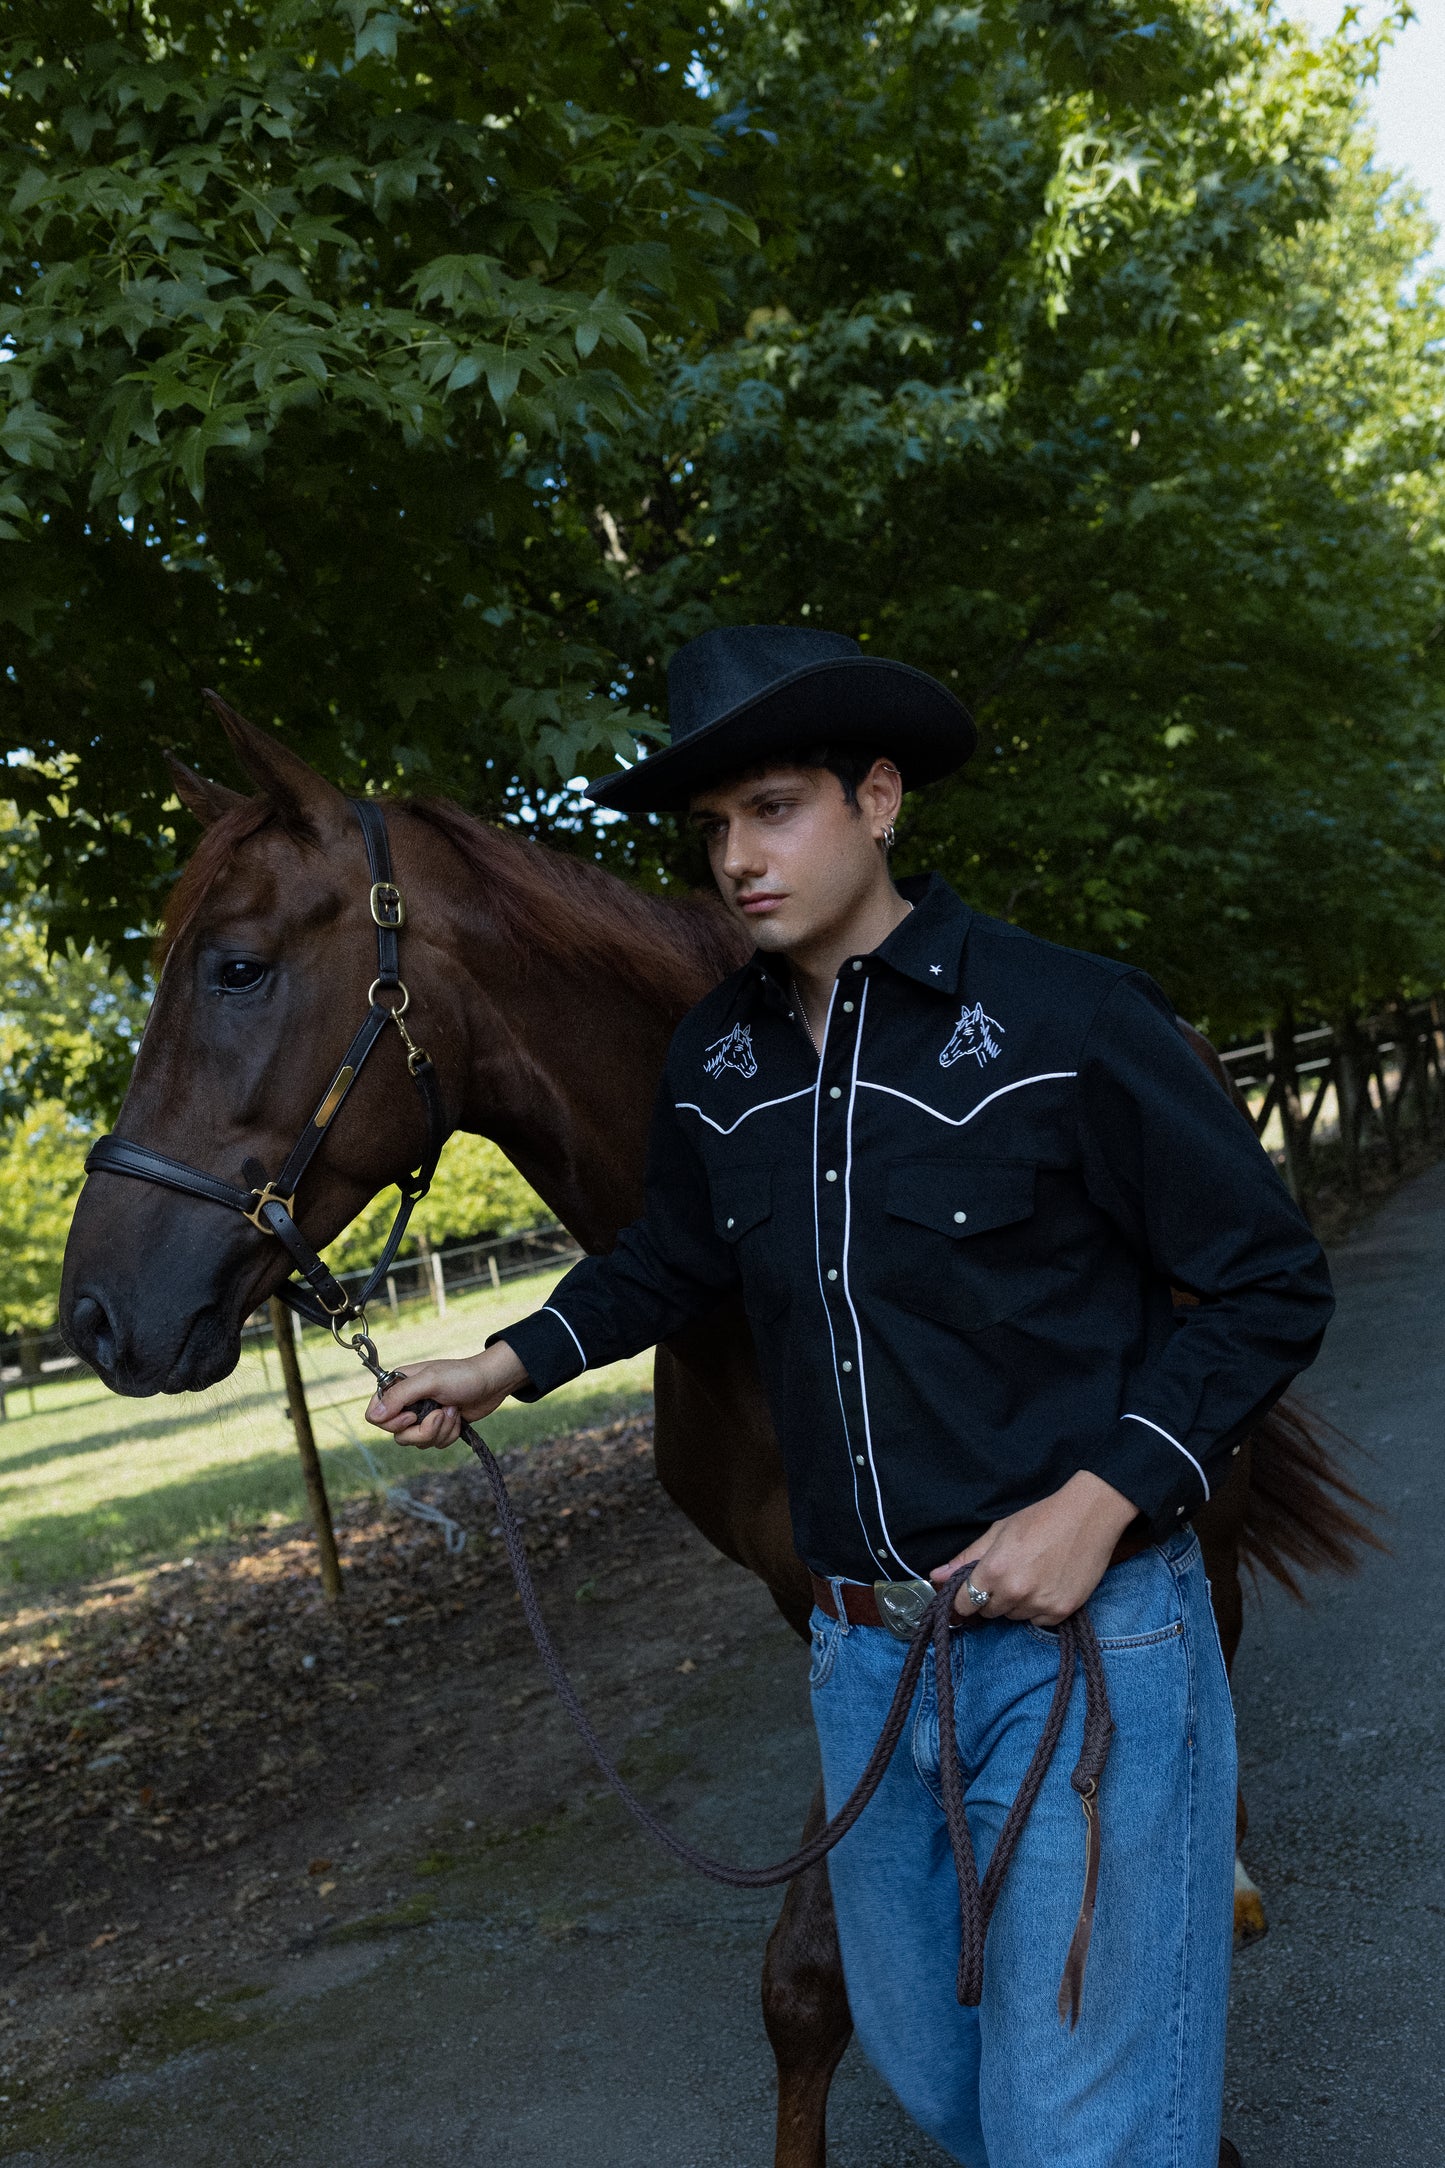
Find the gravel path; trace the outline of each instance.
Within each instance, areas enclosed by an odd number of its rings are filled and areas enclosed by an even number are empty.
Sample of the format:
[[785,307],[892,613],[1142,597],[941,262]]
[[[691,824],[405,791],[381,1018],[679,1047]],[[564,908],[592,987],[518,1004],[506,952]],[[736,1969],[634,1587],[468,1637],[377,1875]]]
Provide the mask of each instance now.
[[[447,1847],[413,1868],[427,1899],[276,1956],[237,1983],[196,1977],[146,2032],[155,2049],[109,2076],[76,2083],[42,2130],[0,2152],[25,2168],[151,2168],[163,2158],[202,2168],[299,2163],[327,2168],[762,2168],[770,2159],[771,2065],[756,2000],[760,1953],[775,1901],[718,1892],[659,1862],[589,1787],[528,1828],[451,1822]],[[1445,1394],[1445,1167],[1415,1180],[1336,1256],[1341,1314],[1311,1388],[1314,1400],[1376,1455],[1364,1483],[1393,1513],[1392,1550],[1349,1584],[1323,1584],[1309,1613],[1270,1593],[1250,1620],[1236,1680],[1252,1830],[1246,1857],[1267,1898],[1272,1933],[1237,1966],[1227,2120],[1250,2168],[1324,2168],[1362,2157],[1374,2168],[1428,2168],[1445,2159],[1437,2092],[1445,2052],[1440,1959],[1445,1946],[1445,1850],[1438,1610],[1445,1469],[1437,1443]],[[658,1728],[634,1733],[628,1770],[707,1844],[768,1857],[794,1842],[811,1773],[801,1653],[752,1583],[698,1563],[700,1635],[711,1605],[728,1606],[728,1659],[698,1667]],[[834,2090],[832,2168],[938,2168],[944,2157],[913,2133],[854,2050]],[[626,1631],[613,1609],[596,1630]]]

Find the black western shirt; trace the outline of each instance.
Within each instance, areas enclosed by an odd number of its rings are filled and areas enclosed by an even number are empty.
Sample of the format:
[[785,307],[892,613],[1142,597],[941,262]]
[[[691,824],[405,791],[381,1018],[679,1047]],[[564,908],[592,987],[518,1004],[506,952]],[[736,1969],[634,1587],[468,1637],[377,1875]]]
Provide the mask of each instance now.
[[681,1024],[672,1043],[652,1127],[644,1214],[606,1255],[579,1262],[546,1305],[503,1334],[529,1372],[534,1399],[584,1370],[642,1351],[741,1288],[785,1461],[797,1544],[817,1572],[865,1580],[927,1574],[987,1526],[1090,1469],[1134,1502],[1158,1537],[1183,1523],[1224,1476],[1244,1434],[1316,1353],[1333,1304],[1320,1247],[1246,1122],[1185,1041],[1160,990],[1139,971],[1053,945],[970,910],[940,878],[901,884],[915,908],[876,951],[846,960],[835,985],[820,1057],[778,965],[759,956],[709,994]]

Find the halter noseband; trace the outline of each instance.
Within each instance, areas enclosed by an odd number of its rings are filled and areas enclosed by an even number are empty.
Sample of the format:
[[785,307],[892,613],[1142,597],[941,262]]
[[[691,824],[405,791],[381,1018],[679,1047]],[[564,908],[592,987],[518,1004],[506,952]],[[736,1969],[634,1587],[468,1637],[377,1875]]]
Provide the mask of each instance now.
[[[140,1178],[240,1212],[259,1230],[280,1240],[307,1285],[288,1279],[278,1291],[282,1299],[311,1322],[337,1330],[342,1323],[359,1319],[393,1262],[415,1207],[427,1193],[448,1131],[435,1070],[427,1054],[413,1040],[404,1021],[410,998],[399,974],[399,932],[406,918],[403,895],[394,882],[385,817],[374,801],[350,799],[366,844],[371,873],[370,910],[377,938],[377,973],[369,991],[369,1010],[317,1108],[273,1181],[255,1159],[246,1159],[241,1170],[252,1186],[244,1190],[132,1141],[109,1134],[97,1140],[85,1161],[85,1173],[107,1172]],[[400,1181],[401,1201],[380,1257],[356,1297],[350,1296],[302,1234],[293,1217],[300,1182],[370,1054],[389,1024],[395,1026],[405,1046],[408,1070],[421,1095],[427,1126],[426,1150],[417,1172]],[[394,1004],[380,998],[388,993],[400,996]]]

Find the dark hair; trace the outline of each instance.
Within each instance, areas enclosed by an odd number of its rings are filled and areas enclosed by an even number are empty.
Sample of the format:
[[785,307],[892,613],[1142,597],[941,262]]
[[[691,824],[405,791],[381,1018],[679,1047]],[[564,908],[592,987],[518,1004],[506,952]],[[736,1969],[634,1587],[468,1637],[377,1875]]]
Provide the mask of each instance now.
[[857,794],[859,786],[879,760],[893,757],[880,751],[815,745],[806,747],[785,747],[719,779],[722,783],[731,784],[747,780],[781,766],[826,770],[839,781],[845,800],[855,813],[862,815]]

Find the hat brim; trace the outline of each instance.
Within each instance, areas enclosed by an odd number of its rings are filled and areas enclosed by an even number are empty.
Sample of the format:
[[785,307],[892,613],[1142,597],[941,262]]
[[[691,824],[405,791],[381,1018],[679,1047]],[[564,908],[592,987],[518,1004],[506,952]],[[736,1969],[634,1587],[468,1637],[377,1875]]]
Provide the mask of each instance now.
[[765,691],[672,746],[588,785],[587,797],[598,806],[627,812],[683,810],[698,790],[762,761],[817,746],[869,750],[895,761],[908,788],[922,787],[963,766],[976,748],[976,731],[966,707],[936,679],[906,664],[865,656],[844,656],[808,666],[774,682]]

